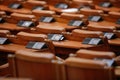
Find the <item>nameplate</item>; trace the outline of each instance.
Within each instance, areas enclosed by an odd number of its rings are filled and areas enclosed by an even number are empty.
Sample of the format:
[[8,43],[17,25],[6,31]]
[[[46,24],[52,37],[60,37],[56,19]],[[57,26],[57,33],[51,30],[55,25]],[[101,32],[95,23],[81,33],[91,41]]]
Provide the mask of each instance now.
[[4,23],[6,21],[2,18],[0,18],[0,23]]
[[99,5],[99,6],[107,8],[111,7],[113,5],[109,2],[101,2]]
[[94,60],[99,61],[105,62],[106,63],[108,67],[110,67],[114,66],[115,61],[113,60],[115,59],[110,59],[98,58],[94,58]]
[[117,24],[119,24],[120,26],[120,19],[118,19],[116,23]]
[[55,5],[56,8],[67,9],[68,7],[69,6],[65,3],[59,3]]
[[22,5],[18,3],[13,3],[11,4],[7,7],[14,9],[18,9],[22,8]]
[[53,41],[60,41],[64,40],[64,36],[61,34],[48,34],[48,39],[52,40]]
[[75,26],[79,27],[84,25],[84,22],[82,21],[76,20],[72,20],[67,24],[70,26]]
[[42,6],[35,6],[35,8],[34,6],[32,10],[44,10],[44,7]]
[[115,39],[116,37],[117,36],[113,33],[107,32],[103,34],[105,35],[104,36],[108,38],[109,39]]
[[0,37],[0,43],[1,45],[9,43],[8,42],[8,38]]
[[91,21],[97,22],[102,21],[102,17],[100,16],[90,16],[89,15],[88,20]]
[[97,45],[104,43],[102,41],[102,39],[98,38],[97,38],[85,38],[82,43],[84,44]]
[[35,49],[39,50],[43,49],[47,49],[48,47],[45,42],[34,42],[30,41],[26,46],[26,48]]
[[50,23],[55,21],[53,17],[47,17],[43,16],[40,18],[40,22],[43,22]]
[[35,23],[31,21],[26,21],[20,20],[22,21],[19,21],[17,25],[21,27],[28,27],[26,28],[31,27],[35,26]]

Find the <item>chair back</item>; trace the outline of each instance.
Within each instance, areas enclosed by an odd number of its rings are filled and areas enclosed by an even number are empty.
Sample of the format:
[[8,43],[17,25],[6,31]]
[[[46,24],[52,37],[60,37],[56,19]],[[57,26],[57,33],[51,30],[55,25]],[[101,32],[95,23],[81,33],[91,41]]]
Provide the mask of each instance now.
[[23,78],[29,78],[33,80],[58,80],[59,78],[59,72],[57,64],[54,62],[57,62],[58,58],[56,58],[56,56],[52,53],[44,53],[34,52],[19,50],[21,51],[17,51],[16,54],[11,56],[9,54],[9,59],[10,65],[12,69],[11,69],[13,73],[12,73],[14,77]]
[[69,58],[65,60],[65,63],[66,67],[65,65],[66,73],[66,80],[115,80],[114,77],[114,73],[112,68],[111,67],[107,67],[106,63],[100,61],[96,61],[87,59],[79,58],[69,57],[71,58]]

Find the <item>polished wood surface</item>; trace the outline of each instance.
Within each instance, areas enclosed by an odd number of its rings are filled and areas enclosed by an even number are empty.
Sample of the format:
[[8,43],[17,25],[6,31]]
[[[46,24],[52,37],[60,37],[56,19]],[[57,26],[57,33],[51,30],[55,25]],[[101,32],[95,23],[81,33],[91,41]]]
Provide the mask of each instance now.
[[[1,54],[0,61],[0,77],[17,77],[21,78],[26,77],[31,79],[31,77],[36,78],[35,80],[91,80],[117,80],[112,77],[119,77],[119,67],[120,63],[119,56],[120,50],[119,52],[120,46],[120,5],[119,7],[120,0],[0,0],[0,56]],[[25,46],[31,41],[38,42],[44,42],[48,48],[43,50],[33,49],[29,49]],[[115,65],[110,67],[103,64],[105,63],[98,62],[91,60],[95,57],[115,60]],[[83,44],[83,40],[86,38],[99,38],[102,40],[102,44],[96,45]],[[64,39],[60,41],[54,41],[49,38],[48,34],[58,34],[63,35]],[[24,25],[32,25],[31,27],[27,27],[17,26],[20,21],[28,21],[26,24],[20,23]],[[8,62],[7,54],[13,54],[12,58]],[[2,45],[3,38],[9,39]],[[111,39],[107,38],[114,34],[114,37]],[[53,21],[49,22],[51,18],[52,16]],[[44,17],[49,17],[41,21]],[[68,55],[72,53],[73,54],[71,57]],[[92,16],[96,16],[96,18],[92,18]],[[108,35],[104,35],[107,31]],[[9,6],[14,6],[12,8]],[[98,19],[100,15],[100,20]],[[13,8],[15,7],[18,9]],[[8,66],[3,66],[6,65]]]

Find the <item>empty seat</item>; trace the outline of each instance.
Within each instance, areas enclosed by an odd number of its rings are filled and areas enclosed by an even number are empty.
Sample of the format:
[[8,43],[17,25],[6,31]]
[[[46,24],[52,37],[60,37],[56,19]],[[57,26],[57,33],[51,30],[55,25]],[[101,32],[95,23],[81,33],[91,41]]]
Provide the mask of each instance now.
[[[52,29],[56,28],[57,31],[57,27],[62,29],[62,28],[66,30],[64,31],[72,31],[74,29],[85,27],[87,26],[88,22],[85,18],[84,20],[84,15],[78,14],[74,14],[62,13],[61,15],[57,15],[47,16],[41,17],[40,19],[41,21],[39,22],[38,29],[36,29],[40,32],[39,30],[41,30],[41,28],[48,28],[52,30]],[[45,26],[47,27],[44,27]],[[41,19],[42,18],[42,20]]]
[[84,8],[86,9],[82,8],[84,9],[80,9],[80,13],[84,15],[85,15],[86,18],[93,15],[98,15],[103,14],[105,13],[101,10],[92,9],[88,9]]
[[37,33],[43,33],[47,34],[52,33],[60,33],[65,32],[65,29],[61,27],[57,26],[51,26],[53,25],[49,26],[49,24],[47,24],[40,26],[39,24],[37,27]]
[[85,49],[81,49],[76,52],[76,57],[85,58],[91,59],[98,58],[112,59],[116,57],[116,56],[114,52],[106,51],[101,51],[89,50]]
[[[89,21],[88,29],[93,30],[107,31],[111,31],[115,29],[118,29],[116,22],[118,19],[117,18],[119,17],[116,18],[112,16],[114,15],[106,14],[101,10],[91,9],[82,9],[81,8],[80,13],[82,13],[86,16],[84,17],[87,17]],[[113,16],[117,16],[119,15],[115,15]]]
[[[86,39],[84,38],[101,38],[99,36],[103,35],[102,34],[102,32],[97,32],[96,30],[96,32],[84,30],[82,30],[76,29],[71,32],[73,33],[65,32],[63,34],[64,37],[63,40],[54,41],[53,39],[53,43],[57,52],[57,53],[66,54],[74,53],[79,49],[83,48],[86,49],[101,50],[109,50],[109,46],[105,39],[102,39],[103,43],[104,44],[100,44],[96,45],[98,44],[94,45],[85,44],[82,42]],[[62,52],[61,50],[62,48]],[[101,47],[103,48],[100,48]]]
[[[14,61],[10,62],[11,70],[14,70],[11,72],[15,75],[13,75],[14,77],[23,78],[30,78],[34,80],[61,80],[62,76],[59,75],[62,75],[58,73],[60,73],[59,70],[60,67],[58,62],[62,60],[63,59],[58,58],[60,59],[56,58],[56,56],[54,54],[50,53],[45,53],[35,52],[31,52],[20,50],[21,51],[17,51],[14,57],[14,55],[9,55],[9,61],[13,60]],[[15,63],[12,62],[16,61],[15,62]]]
[[[115,6],[117,5],[116,3],[119,3],[119,1],[115,1],[115,0],[114,1],[110,0],[98,0],[100,1],[93,0],[94,5],[95,3],[95,8],[98,9],[102,10],[107,13],[110,11],[120,12],[118,11],[120,11],[119,7]],[[116,5],[115,5],[115,4],[116,4]]]
[[42,1],[32,0],[27,0],[29,1],[25,1],[23,4],[23,8],[28,10],[32,12],[32,10],[48,10],[49,9],[46,1]]
[[36,18],[34,17],[36,16],[32,15],[27,14],[29,15],[25,14],[15,13],[13,13],[10,15],[13,19],[14,18],[17,20],[31,20]]
[[10,17],[8,16],[4,18],[5,17],[1,17],[2,20],[3,18],[3,20],[0,25],[0,29],[6,30],[10,30],[11,33],[15,34],[20,31],[29,31],[31,27],[34,27],[38,24],[33,20],[31,20],[35,18],[35,16],[33,15],[29,15],[14,13],[12,13]]
[[33,10],[32,12],[34,16],[35,15],[37,20],[41,19],[40,18],[40,17],[45,16],[49,16],[56,15],[56,12],[55,11],[45,10],[40,10],[42,11],[37,10]]
[[[81,37],[81,39],[82,41],[82,38],[90,37],[93,38],[91,37],[95,38],[94,37],[102,36],[104,34],[100,31],[95,31],[85,30],[75,29],[72,31],[72,35],[77,37]],[[72,37],[71,36],[71,38],[72,38]],[[77,38],[76,37],[76,39],[77,39]]]
[[[47,37],[48,39],[47,35],[43,34],[39,34],[29,33],[24,32],[20,32],[17,34],[17,37],[16,41],[13,39],[14,42],[13,43],[24,45],[24,46],[28,44],[28,42],[32,41],[35,42],[33,41],[38,42],[45,42],[47,45],[48,49],[47,50],[43,50],[44,53],[44,51],[51,52],[55,53],[54,49],[54,45],[53,45],[52,41],[48,40]],[[40,44],[39,43],[39,45],[40,45]]]
[[[101,10],[97,10],[87,9],[81,9],[81,13],[85,14],[88,20],[89,20],[89,24],[87,25],[89,30],[95,30],[93,31],[97,30],[95,31],[101,31],[106,32],[104,31],[109,32],[113,32],[111,31],[115,30],[119,28],[115,26],[119,25],[115,23],[117,22],[113,21],[115,22],[109,20],[112,19],[113,19],[111,15],[107,14],[103,14],[105,13]],[[115,21],[115,18],[114,19]]]
[[5,12],[11,13],[16,12],[17,13],[28,14],[32,14],[32,10],[36,9],[39,10],[48,9],[47,3],[44,1],[35,1],[31,0],[33,1],[28,0],[30,1],[26,1],[22,0],[24,1],[20,0],[22,1],[16,0],[13,1],[9,0],[7,1],[1,1],[0,10],[7,11]]
[[18,12],[21,13],[19,12],[29,14],[32,12],[27,10],[22,9],[23,5],[21,5],[25,2],[21,0],[20,1],[18,0],[12,0],[14,1],[9,0],[7,1],[1,1],[0,10],[5,11],[10,14],[14,12]]
[[48,1],[49,3],[48,2],[50,10],[54,10],[55,11],[59,14],[64,13],[79,13],[79,9],[82,8],[86,6],[90,8],[93,8],[92,1],[89,1],[85,0],[87,1],[79,0],[71,0],[73,1],[69,0],[65,0],[67,1],[57,1],[53,3],[50,3],[50,1]]
[[[36,27],[36,31],[33,32],[38,33],[46,33],[44,34],[51,33],[60,33],[64,31],[66,30],[62,27],[58,25],[53,25],[55,24],[51,22],[55,22],[54,21],[52,16],[57,14],[56,13],[55,11],[44,10],[44,11],[33,10],[33,14],[35,15],[37,20],[39,23],[40,24]],[[47,18],[47,19],[44,18],[48,17]],[[51,19],[48,19],[49,18]],[[45,22],[45,20],[46,20],[46,21]]]
[[[17,36],[9,34],[10,35],[4,36],[2,38],[5,38],[6,39],[4,43],[6,44],[1,44],[0,47],[0,51],[2,54],[1,54],[1,60],[0,64],[1,62],[2,64],[7,62],[6,56],[9,54],[15,54],[16,51],[20,50],[24,50],[25,52],[25,49],[27,53],[27,51],[34,52],[39,52],[43,53],[41,52],[50,53],[52,52],[55,53],[54,48],[55,47],[51,45],[53,45],[52,42],[48,41],[50,40],[43,40],[48,37],[47,36],[43,34],[35,34],[23,32],[19,32],[17,35]],[[1,75],[7,73],[9,73],[8,68],[7,66],[7,68],[1,67]],[[40,45],[44,45],[42,46],[40,48]],[[42,44],[39,44],[40,41]],[[2,40],[1,41],[5,40],[4,39]],[[2,55],[4,56],[2,58]],[[0,40],[1,38],[0,36]],[[30,42],[31,40],[31,44]],[[43,49],[40,49],[41,48]],[[3,59],[2,59],[3,58],[5,58]]]
[[[80,20],[84,19],[85,15],[84,17],[84,14],[72,14],[66,13],[62,13],[60,17],[61,17],[61,21],[60,20],[60,19],[57,20],[61,22],[65,23],[72,19],[78,20],[76,19]],[[64,21],[63,22],[63,20],[64,20]]]
[[94,8],[93,1],[91,0],[72,0],[70,4],[70,7],[77,8]]
[[105,80],[116,80],[115,78],[115,74],[113,68],[106,65],[106,63],[102,61],[97,61],[88,59],[78,58],[71,57],[67,59],[66,58],[65,63],[66,78],[66,80],[89,80],[87,79],[92,80],[102,80],[100,79]]
[[55,46],[52,46],[52,42],[48,41],[50,40],[44,40],[48,37],[44,34],[36,34],[24,32],[19,32],[16,36],[14,35],[6,35],[8,36],[4,38],[7,38],[8,42],[6,44],[0,45],[0,50],[6,52],[10,53],[14,53],[18,50],[28,50],[29,52],[29,50],[34,52],[35,51],[40,51],[42,50],[36,49],[38,50],[35,49],[31,49],[33,45],[34,44],[31,44],[31,48],[27,48],[27,44],[30,42],[34,42],[35,45],[35,42],[46,42],[44,43],[49,46],[46,48],[44,49],[46,50],[43,50],[43,52],[46,51],[47,52],[52,52],[54,48],[53,47]]
[[[50,11],[51,10],[57,12],[57,14],[59,14],[65,11],[62,11],[62,10],[70,8],[69,7],[69,0],[68,2],[63,0],[61,1],[59,1],[57,0],[51,3],[51,1],[52,0],[48,1]],[[71,11],[74,13],[76,13],[76,11]]]
[[[17,39],[22,41],[17,43],[22,44],[26,43],[24,44],[26,44],[30,41],[39,41],[37,42],[41,41],[45,41],[43,40],[47,38],[47,35],[43,34],[37,34],[24,32],[19,32],[17,35]],[[15,42],[14,41],[14,43],[15,43]]]

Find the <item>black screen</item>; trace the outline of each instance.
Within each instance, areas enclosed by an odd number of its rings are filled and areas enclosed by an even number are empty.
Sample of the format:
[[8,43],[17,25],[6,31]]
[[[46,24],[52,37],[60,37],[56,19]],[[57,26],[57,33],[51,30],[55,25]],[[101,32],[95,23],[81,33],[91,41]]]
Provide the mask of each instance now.
[[35,6],[35,8],[34,6],[32,10],[43,10],[45,8],[42,6]]
[[0,44],[5,44],[9,43],[8,38],[0,37]]
[[109,2],[101,2],[99,5],[99,6],[107,8],[111,7],[113,5]]
[[64,36],[61,34],[48,34],[48,38],[51,40],[56,41],[60,41],[64,40]]
[[68,5],[65,3],[59,3],[54,6],[57,8],[65,9],[68,8]]
[[67,24],[70,26],[75,26],[79,27],[84,25],[83,21],[77,20],[72,20]]
[[17,3],[13,3],[11,4],[7,7],[15,9],[19,9],[23,6],[21,4]]
[[30,41],[26,46],[26,48],[35,49],[39,49],[37,50],[44,49],[48,48],[45,42],[34,42]]
[[90,21],[98,22],[103,20],[101,16],[89,16],[88,19]]
[[85,38],[82,43],[84,44],[97,45],[104,43],[102,41],[102,39],[98,38],[97,38]]
[[32,27],[36,25],[31,21],[26,21],[20,20],[22,21],[19,21],[17,25],[23,27]]
[[48,22],[46,23],[54,22],[55,21],[53,17],[50,17],[42,16],[39,21],[42,22]]

